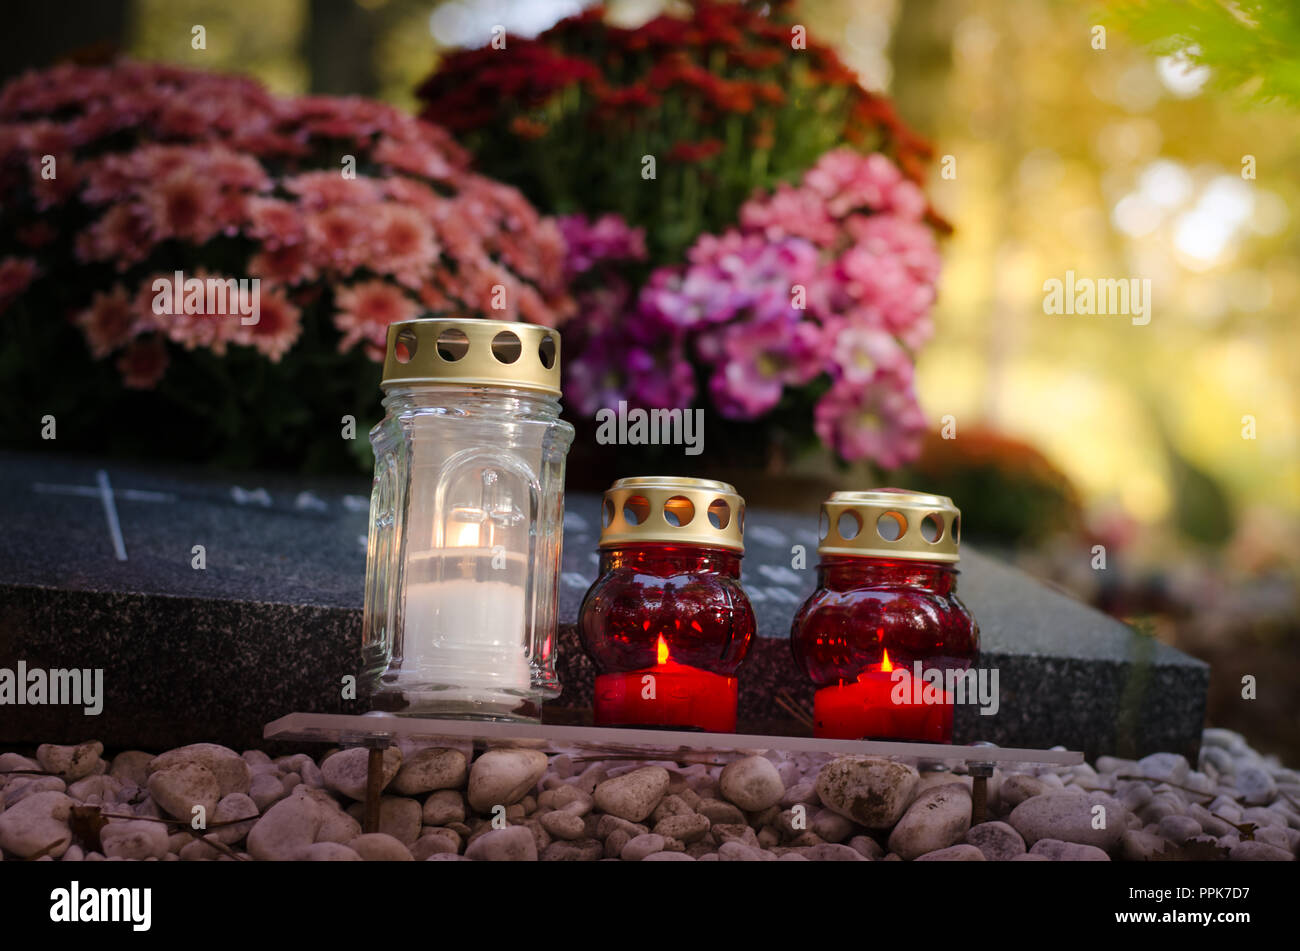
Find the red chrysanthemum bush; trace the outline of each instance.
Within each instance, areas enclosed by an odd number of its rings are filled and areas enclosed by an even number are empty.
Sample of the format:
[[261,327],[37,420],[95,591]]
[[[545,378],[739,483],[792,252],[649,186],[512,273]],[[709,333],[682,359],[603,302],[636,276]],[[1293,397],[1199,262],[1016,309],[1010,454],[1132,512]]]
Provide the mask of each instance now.
[[[188,427],[172,436],[197,456],[239,445],[231,455],[242,461],[270,461],[312,451],[322,436],[314,421],[336,426],[342,414],[371,416],[387,324],[426,313],[488,316],[556,324],[572,309],[563,278],[564,242],[554,223],[541,217],[517,190],[470,171],[466,154],[440,127],[361,98],[277,97],[250,79],[130,62],[100,67],[65,65],[21,76],[0,89],[0,319],[10,325],[0,357],[0,378],[15,386],[50,386],[52,403],[72,403],[88,434],[100,429],[115,389],[157,389],[153,403],[129,403]],[[248,324],[229,305],[224,313],[159,313],[155,281],[180,271],[186,278],[259,281],[260,319]],[[99,365],[112,365],[121,376],[116,387],[101,377]],[[83,338],[81,359],[66,336],[71,327]]]
[[[563,21],[533,39],[509,36],[505,50],[490,46],[450,53],[416,91],[423,103],[422,116],[447,128],[469,147],[482,170],[519,186],[545,213],[616,213],[633,226],[644,227],[651,263],[677,262],[700,233],[725,230],[754,191],[795,180],[828,151],[843,145],[888,156],[911,181],[922,182],[932,150],[929,144],[899,119],[891,100],[863,89],[853,71],[830,48],[808,35],[782,0],[765,3],[692,0],[688,8],[658,16],[635,29],[612,25],[599,5]],[[647,157],[655,159],[654,182],[641,181]],[[930,222],[944,230],[946,223],[931,215]]]

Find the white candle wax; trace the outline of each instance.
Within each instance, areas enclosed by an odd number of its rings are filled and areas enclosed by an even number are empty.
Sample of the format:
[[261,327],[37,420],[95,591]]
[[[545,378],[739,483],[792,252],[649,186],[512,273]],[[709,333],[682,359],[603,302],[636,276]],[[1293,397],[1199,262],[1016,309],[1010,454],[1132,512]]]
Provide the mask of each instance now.
[[420,671],[420,677],[432,683],[454,684],[472,688],[525,691],[530,689],[530,667],[524,644],[525,620],[525,588],[507,582],[463,579],[409,584],[406,591],[403,644],[404,664]]

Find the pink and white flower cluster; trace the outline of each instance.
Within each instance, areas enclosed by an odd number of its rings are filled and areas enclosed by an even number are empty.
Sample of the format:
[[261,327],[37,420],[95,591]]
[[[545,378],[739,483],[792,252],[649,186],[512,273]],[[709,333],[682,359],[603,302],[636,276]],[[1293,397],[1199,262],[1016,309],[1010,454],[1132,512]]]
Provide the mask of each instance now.
[[[229,345],[252,347],[275,363],[299,340],[306,319],[332,322],[340,352],[359,347],[380,360],[387,325],[423,313],[481,314],[489,301],[505,302],[491,317],[557,324],[573,309],[564,280],[564,241],[555,223],[541,217],[516,190],[468,171],[467,155],[442,129],[379,103],[357,98],[276,97],[252,80],[152,64],[127,63],[105,67],[60,66],[19,76],[0,91],[0,312],[47,283],[58,289],[76,288],[84,297],[67,301],[96,358],[116,355],[127,386],[152,387],[163,376],[170,344],[225,353]],[[261,319],[253,326],[215,315],[155,315],[152,282],[179,269],[195,277],[260,279]]]
[[[914,353],[928,340],[940,258],[931,228],[924,222],[927,204],[923,194],[886,156],[839,149],[825,154],[797,185],[784,184],[770,194],[755,196],[741,208],[738,225],[720,235],[704,234],[693,244],[683,265],[656,269],[634,297],[614,274],[578,296],[579,317],[566,326],[566,344],[576,325],[583,336],[569,350],[566,399],[586,414],[622,398],[647,407],[689,406],[697,399],[697,375],[717,410],[727,418],[753,420],[773,412],[790,391],[817,392],[812,423],[817,436],[845,460],[866,459],[890,469],[916,458],[925,426],[912,383]],[[636,234],[608,216],[593,224],[578,216],[563,221],[573,273],[612,271],[611,260],[639,260],[645,256]]]

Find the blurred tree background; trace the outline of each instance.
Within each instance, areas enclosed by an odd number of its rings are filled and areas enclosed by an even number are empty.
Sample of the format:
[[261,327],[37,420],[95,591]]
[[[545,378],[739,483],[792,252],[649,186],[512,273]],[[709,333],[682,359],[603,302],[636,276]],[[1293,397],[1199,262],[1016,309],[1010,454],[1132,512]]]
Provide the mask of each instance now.
[[[1300,303],[1300,17],[1290,0],[1238,4],[1117,1],[1095,5],[1054,0],[805,0],[796,7],[809,32],[834,46],[868,86],[894,96],[902,116],[937,145],[930,197],[957,231],[946,243],[935,336],[918,365],[921,402],[934,428],[955,427],[957,447],[934,440],[922,463],[897,477],[953,494],[966,511],[967,534],[1003,548],[1031,569],[1213,663],[1212,720],[1242,728],[1263,747],[1300,753],[1296,683],[1300,683],[1300,398],[1300,324],[1293,318]],[[414,109],[413,90],[446,48],[484,45],[494,25],[531,36],[587,5],[579,0],[258,0],[79,0],[14,8],[0,47],[5,74],[73,53],[90,59],[117,48],[139,58],[255,74],[277,91],[370,95]],[[1045,313],[1044,281],[1078,278],[1151,280],[1150,322]],[[610,17],[634,26],[672,5],[657,0],[610,0]],[[1240,677],[1259,677],[1259,701],[1241,702]],[[1090,566],[1094,544],[1107,545],[1107,571]],[[207,50],[191,49],[191,27],[206,27]]]

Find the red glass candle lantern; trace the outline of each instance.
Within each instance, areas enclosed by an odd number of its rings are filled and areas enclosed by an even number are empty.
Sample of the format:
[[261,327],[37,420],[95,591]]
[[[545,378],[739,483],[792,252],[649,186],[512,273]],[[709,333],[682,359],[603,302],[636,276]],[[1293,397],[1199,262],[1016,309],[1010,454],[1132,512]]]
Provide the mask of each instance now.
[[956,595],[961,514],[949,498],[897,489],[880,489],[866,492],[835,492],[822,506],[817,590],[797,612],[790,637],[795,660],[817,686],[814,705],[815,736],[842,739],[888,739],[951,743],[954,700],[947,671],[967,671],[979,653],[978,625]]
[[755,629],[754,613],[739,581],[743,544],[744,502],[731,485],[717,481],[669,477],[621,478],[605,493],[600,541],[600,576],[587,593],[580,612],[580,637],[600,671],[595,684],[594,718],[597,725],[669,728],[715,732],[735,732],[738,670],[748,651]]

